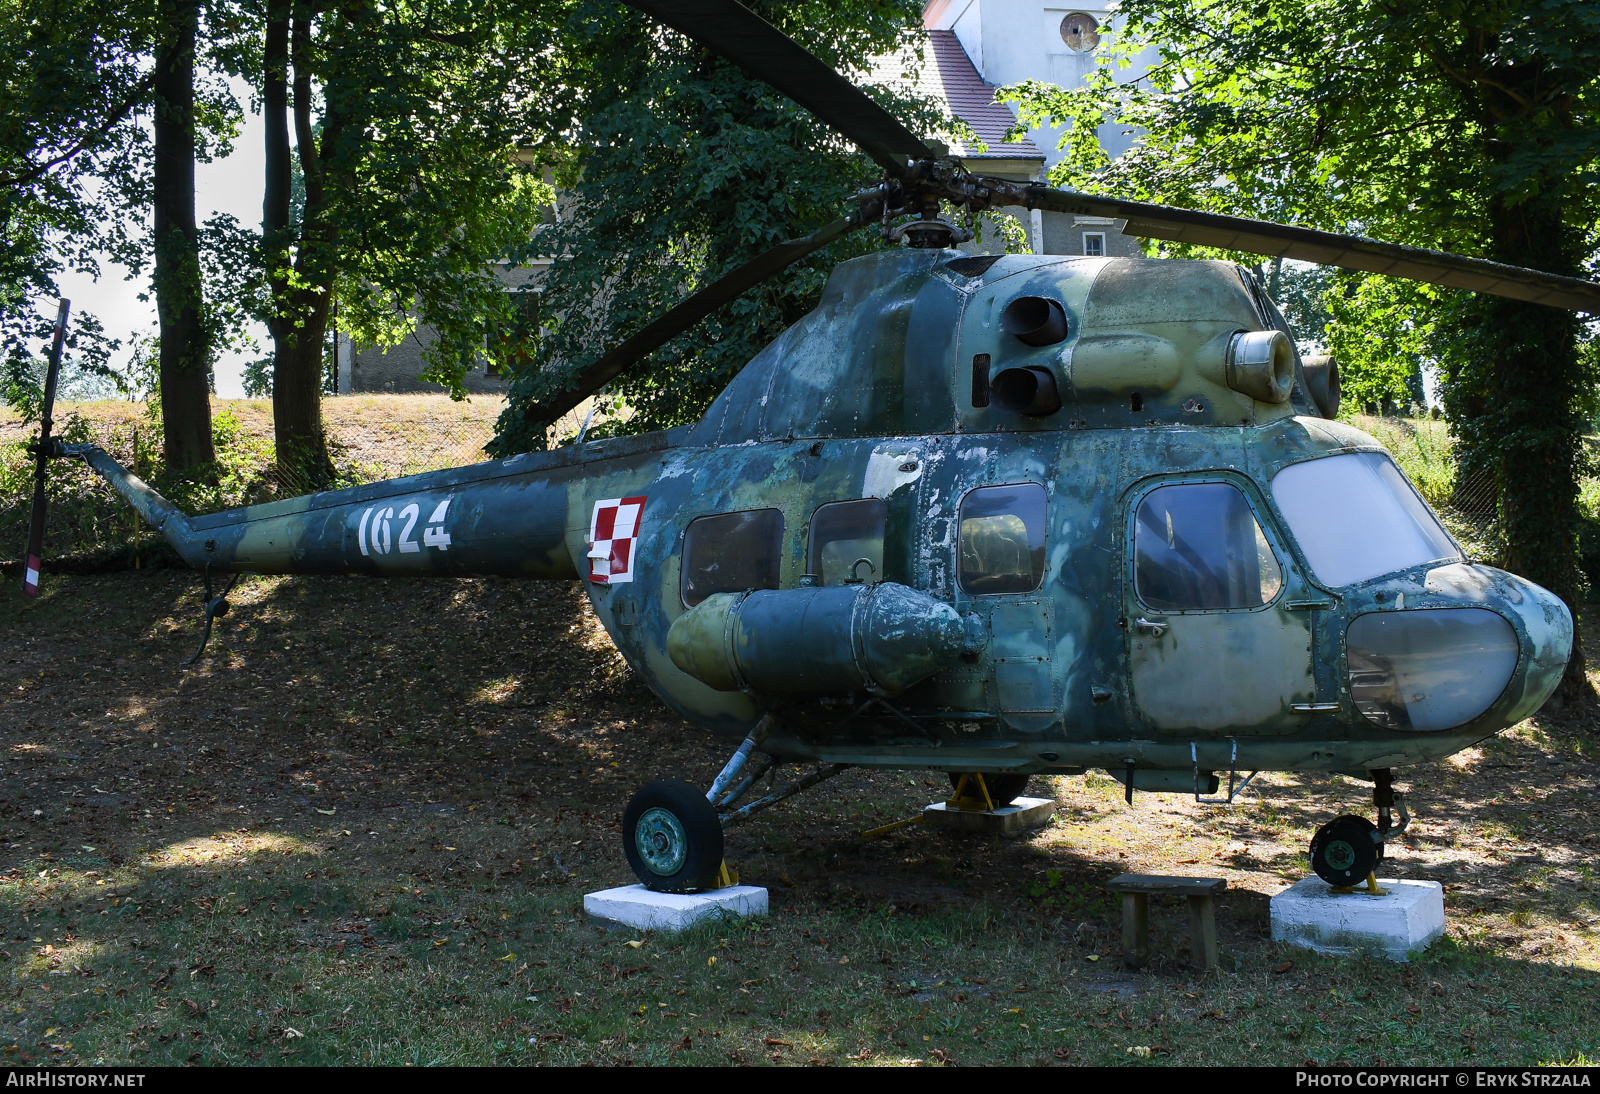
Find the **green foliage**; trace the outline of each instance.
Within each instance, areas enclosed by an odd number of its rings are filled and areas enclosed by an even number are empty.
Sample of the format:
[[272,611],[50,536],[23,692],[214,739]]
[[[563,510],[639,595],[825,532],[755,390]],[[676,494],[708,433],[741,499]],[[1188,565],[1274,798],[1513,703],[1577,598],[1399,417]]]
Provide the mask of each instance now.
[[[495,445],[501,454],[543,447],[545,438],[528,427],[524,413],[579,369],[706,283],[781,241],[807,233],[843,214],[853,193],[873,183],[879,172],[812,115],[726,61],[608,0],[582,0],[568,9],[558,76],[573,93],[574,137],[538,150],[539,162],[562,187],[559,222],[545,226],[517,258],[560,254],[541,284],[541,326],[522,349],[529,363],[517,370]],[[815,305],[832,265],[884,245],[875,233],[862,231],[840,240],[757,287],[652,355],[612,387],[633,416],[613,427],[639,432],[693,421],[747,360]],[[832,65],[859,78],[872,56],[900,50],[920,23],[920,6],[907,0],[772,0],[756,10]],[[882,89],[868,89],[914,129],[931,132],[950,127],[923,104]]]
[[[425,345],[423,376],[462,394],[461,379],[481,352],[487,324],[510,317],[503,290],[489,266],[530,237],[551,197],[550,188],[521,165],[517,149],[548,128],[546,106],[557,97],[540,82],[549,48],[548,15],[537,2],[506,7],[487,2],[426,6],[402,1],[295,11],[307,24],[308,45],[295,55],[292,76],[307,81],[311,124],[297,134],[290,222],[283,239],[266,249],[259,234],[212,222],[207,228],[234,241],[233,254],[249,259],[236,271],[215,270],[217,288],[230,293],[227,315],[279,321],[290,340],[333,295],[341,330],[366,345],[395,345],[426,323],[437,335]],[[263,86],[263,13],[248,8],[213,43],[217,65]],[[306,163],[315,164],[315,184],[307,186]]]
[[[0,0],[0,224],[4,225],[0,257],[0,398],[31,414],[37,403],[36,365],[47,351],[58,292],[56,278],[66,267],[97,274],[97,251],[126,252],[136,249],[136,219],[130,215],[145,182],[148,136],[134,121],[135,109],[149,90],[143,59],[151,44],[153,5],[91,2],[65,5],[43,0]],[[115,344],[78,302],[69,345],[85,369],[102,369]]]
[[[48,344],[59,273],[68,268],[98,276],[103,255],[139,275],[153,258],[144,213],[150,197],[152,80],[150,60],[157,42],[160,5],[152,2],[59,4],[49,0],[0,0],[0,222],[5,225],[4,246],[0,246],[0,398],[29,414],[37,402],[36,365]],[[198,158],[225,154],[242,114],[222,80],[201,79],[195,101]],[[118,384],[107,362],[121,342],[107,335],[86,301],[76,301],[67,344],[78,373],[99,378],[100,387]],[[217,319],[213,323],[237,334],[240,324]],[[212,10],[210,25],[227,14]]]
[[1326,329],[1332,317],[1325,295],[1335,287],[1337,271],[1326,267],[1286,261],[1276,273],[1276,285],[1271,275],[1265,279],[1274,298],[1303,346],[1326,346]]
[[272,393],[274,359],[270,356],[245,363],[242,374],[242,385],[245,396],[249,398],[270,398]]
[[1326,348],[1337,360],[1341,373],[1345,413],[1402,411],[1425,404],[1421,380],[1423,365],[1433,360],[1432,349],[1436,335],[1434,302],[1447,291],[1435,286],[1382,277],[1341,274],[1323,299],[1330,315],[1324,334]]

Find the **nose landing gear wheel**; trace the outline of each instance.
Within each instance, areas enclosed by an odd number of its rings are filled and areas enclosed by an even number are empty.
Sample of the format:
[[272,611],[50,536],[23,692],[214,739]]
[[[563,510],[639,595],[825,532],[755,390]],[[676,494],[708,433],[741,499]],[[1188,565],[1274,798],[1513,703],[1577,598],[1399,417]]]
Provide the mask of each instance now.
[[1383,843],[1378,828],[1365,818],[1354,815],[1343,815],[1321,826],[1313,836],[1310,846],[1311,866],[1319,878],[1336,887],[1348,888],[1365,880],[1377,867],[1383,856]]
[[714,809],[701,790],[682,780],[660,779],[647,784],[632,797],[623,814],[623,839],[626,858],[642,884],[652,891],[680,893],[715,887],[724,855],[724,842],[721,824]]

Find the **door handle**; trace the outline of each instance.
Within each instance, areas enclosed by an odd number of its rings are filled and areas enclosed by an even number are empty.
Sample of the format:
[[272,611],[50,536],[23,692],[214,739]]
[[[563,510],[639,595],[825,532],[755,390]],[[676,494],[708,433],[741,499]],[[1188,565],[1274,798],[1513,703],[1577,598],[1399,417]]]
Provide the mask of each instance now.
[[1135,629],[1140,632],[1147,632],[1155,637],[1159,637],[1167,631],[1170,625],[1164,621],[1152,621],[1140,616],[1135,623]]

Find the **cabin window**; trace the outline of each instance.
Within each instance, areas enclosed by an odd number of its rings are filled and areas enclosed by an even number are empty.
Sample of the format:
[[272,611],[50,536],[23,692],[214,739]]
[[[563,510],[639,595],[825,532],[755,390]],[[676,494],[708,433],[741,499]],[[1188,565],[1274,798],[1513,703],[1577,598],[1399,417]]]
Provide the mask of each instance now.
[[883,560],[887,507],[883,499],[870,498],[826,504],[817,509],[812,520],[807,573],[819,575],[824,586],[842,585],[855,578],[869,583],[883,580]]
[[685,532],[680,595],[685,605],[692,607],[714,593],[778,588],[780,556],[785,523],[782,511],[777,509],[762,509],[698,518],[691,522]]
[[1461,561],[1461,554],[1440,523],[1392,460],[1382,452],[1344,453],[1289,465],[1277,473],[1272,482],[1272,496],[1318,580],[1330,587],[1340,587],[1434,561]]
[[1282,571],[1243,493],[1226,483],[1194,483],[1160,487],[1146,495],[1138,507],[1135,523],[1135,584],[1139,600],[1147,607],[1160,611],[1255,608],[1270,602],[1282,587]]
[[1035,482],[974,489],[963,498],[960,514],[958,581],[963,591],[972,594],[1020,593],[1036,590],[1044,578],[1047,497],[1043,487]]

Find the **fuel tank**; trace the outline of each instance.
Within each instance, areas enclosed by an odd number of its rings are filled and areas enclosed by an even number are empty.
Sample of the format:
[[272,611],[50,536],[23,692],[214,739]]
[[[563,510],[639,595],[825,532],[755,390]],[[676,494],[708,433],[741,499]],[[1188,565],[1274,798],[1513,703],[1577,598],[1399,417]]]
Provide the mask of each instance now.
[[887,583],[714,594],[680,617],[671,626],[667,639],[668,655],[680,669],[718,691],[752,690],[770,694],[867,692],[884,695],[896,695],[955,661],[967,647],[966,624],[952,606],[901,584]]

